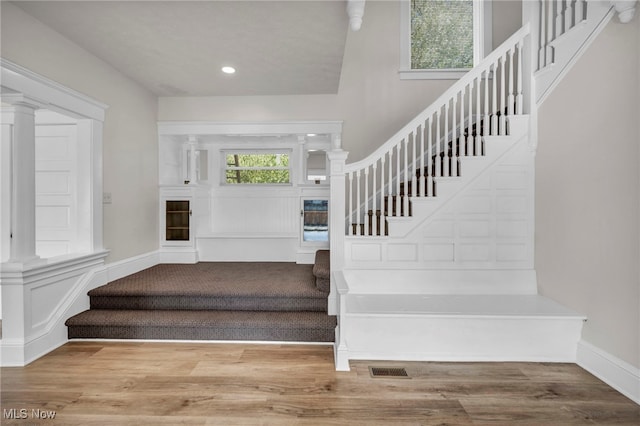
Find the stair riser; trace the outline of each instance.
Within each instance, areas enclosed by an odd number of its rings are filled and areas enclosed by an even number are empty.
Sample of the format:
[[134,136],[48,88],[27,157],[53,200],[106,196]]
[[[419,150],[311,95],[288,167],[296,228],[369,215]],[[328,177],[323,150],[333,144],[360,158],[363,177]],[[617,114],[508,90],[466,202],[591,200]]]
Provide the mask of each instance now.
[[146,339],[169,340],[194,340],[277,341],[306,342],[334,342],[334,328],[328,329],[269,329],[252,327],[248,328],[187,327],[155,327],[131,325],[132,326],[103,326],[99,327],[89,326],[68,326],[68,338],[97,339]]
[[91,297],[90,309],[125,310],[219,310],[258,311],[302,311],[327,312],[327,299],[309,298],[259,298],[245,297],[229,298],[187,297],[183,296],[165,297],[158,296],[154,297],[136,297],[132,296],[114,297],[101,297]]

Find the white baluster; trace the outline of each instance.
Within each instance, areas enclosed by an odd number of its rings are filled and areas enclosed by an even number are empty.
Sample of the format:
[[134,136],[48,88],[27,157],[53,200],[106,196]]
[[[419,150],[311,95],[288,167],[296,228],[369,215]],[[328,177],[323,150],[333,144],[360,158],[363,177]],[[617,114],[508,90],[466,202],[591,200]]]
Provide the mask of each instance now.
[[417,174],[417,130],[419,131],[419,128],[418,128],[412,132],[412,162],[411,160],[412,165],[411,169],[412,169],[411,179],[412,185],[412,196],[415,197],[419,196],[419,192],[417,180],[418,179]]
[[425,133],[424,123],[422,123],[418,133],[420,141],[420,180],[419,184],[420,190],[420,196],[425,198],[426,194],[425,157],[424,131]]
[[361,226],[362,222],[361,210],[360,205],[361,207],[361,181],[360,183],[361,172],[359,169],[356,173],[356,224],[357,230],[356,235],[362,235],[362,230]]
[[581,22],[585,19],[585,8],[587,7],[585,3],[585,0],[576,0],[575,7],[574,15],[575,17],[575,24],[573,25],[576,25]]
[[449,116],[449,101],[445,104],[444,121],[443,149],[443,162],[444,160],[443,169],[443,175],[447,176],[451,176],[450,164],[449,147],[449,130],[448,126]]
[[[545,60],[546,44],[546,5],[546,0],[539,0],[540,10],[540,19],[538,37],[539,44],[538,46],[538,71],[546,66]],[[495,70],[494,68],[494,80],[495,78]]]
[[451,154],[451,158],[452,176],[458,176],[457,159],[457,122],[456,117],[457,99],[458,95],[456,92],[452,100],[452,135]]
[[433,166],[434,168],[433,159],[433,141],[432,128],[433,116],[428,118],[427,143],[427,148],[428,152],[427,157],[428,157],[426,175],[426,180],[425,184],[427,197],[429,195],[433,196],[433,184],[432,186],[433,178]]
[[441,111],[439,108],[436,115],[436,131],[434,140],[435,156],[435,176],[438,177],[442,176],[441,169],[440,143],[440,131]]
[[482,135],[489,135],[490,129],[489,131],[490,126],[489,103],[489,69],[484,71],[484,109],[483,126]]
[[523,54],[522,47],[522,41],[519,41],[517,45],[517,84],[516,107],[516,114],[523,114],[523,86],[522,81],[523,77],[523,73],[522,66],[523,68],[522,58]]
[[404,189],[403,206],[403,216],[409,216],[408,212],[409,194],[409,181],[408,157],[409,145],[408,147],[409,139],[408,135],[404,140],[404,172],[403,177],[404,175],[403,182]]
[[377,164],[378,160],[376,160],[373,165],[372,169],[373,173],[372,178],[372,210],[373,214],[372,216],[373,224],[372,231],[373,235],[378,235],[378,226],[377,203]]
[[465,109],[464,111],[465,105],[465,88],[462,88],[460,95],[460,113],[459,118],[460,124],[458,152],[458,156],[464,155],[464,151],[466,146],[466,138],[464,133],[465,131]]
[[565,33],[571,29],[573,25],[573,20],[575,9],[574,4],[576,3],[572,0],[566,0],[566,5],[564,11],[564,31]]
[[498,110],[497,103],[497,83],[498,77],[497,62],[491,65],[493,69],[492,90],[492,100],[491,105],[492,103],[491,131],[491,135],[498,135],[498,118],[497,114]]
[[400,164],[401,148],[401,142],[396,145],[396,185],[395,208],[395,215],[400,216],[401,197],[400,196],[400,172],[401,168]]
[[509,74],[507,106],[508,111],[507,115],[512,116],[514,113],[515,102],[514,89],[514,58],[513,58],[515,51],[513,48],[508,51],[509,59]]
[[388,165],[388,186],[387,191],[388,189],[387,196],[387,216],[393,216],[392,211],[393,213],[393,148],[391,148],[388,153],[389,158]]
[[380,177],[381,180],[380,185],[380,194],[381,192],[380,202],[381,206],[380,207],[381,213],[380,217],[381,225],[380,223],[381,231],[380,235],[382,236],[386,235],[386,214],[384,206],[385,206],[385,189],[386,185],[385,180],[385,164],[386,154],[383,155],[380,160],[381,164],[381,168]]
[[475,79],[476,83],[476,98],[475,125],[474,148],[474,155],[482,155],[479,149],[481,142],[481,85],[481,81],[479,77]]
[[469,89],[468,107],[468,111],[467,134],[468,132],[467,142],[465,145],[465,156],[467,156],[471,153],[472,156],[474,152],[473,120],[473,90],[474,84],[473,80],[471,80],[468,87]]
[[499,59],[501,73],[500,74],[500,87],[499,106],[500,110],[499,123],[499,135],[505,135],[505,102],[506,102],[505,98],[506,94],[505,89],[505,79],[506,65],[505,60],[503,55]]
[[348,175],[349,182],[348,189],[347,199],[349,211],[349,220],[348,235],[354,235],[353,224],[353,172],[350,172]]
[[560,36],[563,32],[564,17],[565,7],[564,0],[556,0],[556,15],[555,19],[556,37]]
[[549,0],[547,8],[547,32],[545,60],[545,64],[549,65],[553,62],[552,49],[551,43],[554,39],[553,12],[553,0]]

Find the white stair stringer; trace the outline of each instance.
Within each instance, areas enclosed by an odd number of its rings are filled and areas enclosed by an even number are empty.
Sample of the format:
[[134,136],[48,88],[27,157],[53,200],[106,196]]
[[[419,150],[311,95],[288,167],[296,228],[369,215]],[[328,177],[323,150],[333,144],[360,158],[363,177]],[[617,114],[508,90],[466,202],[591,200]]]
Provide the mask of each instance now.
[[589,1],[586,19],[576,25],[565,33],[548,44],[553,50],[553,62],[534,73],[537,105],[541,105],[549,94],[568,72],[610,20],[614,14],[614,9],[609,1]]

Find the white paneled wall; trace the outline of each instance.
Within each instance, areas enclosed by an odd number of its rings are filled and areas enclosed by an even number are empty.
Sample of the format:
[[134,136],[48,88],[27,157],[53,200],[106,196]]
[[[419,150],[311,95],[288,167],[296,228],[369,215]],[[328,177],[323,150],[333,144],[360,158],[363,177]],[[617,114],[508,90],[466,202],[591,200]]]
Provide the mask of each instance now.
[[300,202],[298,193],[290,190],[258,189],[249,190],[245,188],[232,188],[236,191],[222,191],[212,193],[211,218],[211,229],[213,234],[235,235],[240,236],[245,235],[260,236],[277,235],[283,237],[297,237],[299,233],[300,219],[299,208]]
[[381,237],[348,237],[346,243],[346,266],[353,268],[392,268],[461,269],[529,269],[533,267],[533,170],[534,158],[531,154],[525,137],[501,159],[437,211],[416,227],[405,238]]

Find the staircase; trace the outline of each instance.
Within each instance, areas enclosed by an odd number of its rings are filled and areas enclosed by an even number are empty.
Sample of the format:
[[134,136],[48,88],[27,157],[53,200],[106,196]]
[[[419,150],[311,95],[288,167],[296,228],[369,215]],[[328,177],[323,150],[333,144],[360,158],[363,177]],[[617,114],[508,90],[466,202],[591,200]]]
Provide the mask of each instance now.
[[195,265],[162,264],[89,291],[90,309],[66,320],[69,338],[102,339],[228,340],[316,342],[333,342],[337,318],[327,315],[328,250],[316,253],[316,265],[300,265],[285,263],[199,263]]
[[349,370],[349,359],[468,361],[574,361],[584,317],[538,294],[534,261],[535,151],[537,144],[537,108],[580,54],[612,16],[612,6],[606,2],[547,0],[523,3],[524,26],[451,87],[442,96],[365,159],[346,165],[346,155],[338,150],[332,154],[331,203],[332,230],[344,228],[344,234],[333,231],[331,242],[332,278],[328,312],[338,315],[335,349],[337,370]]

